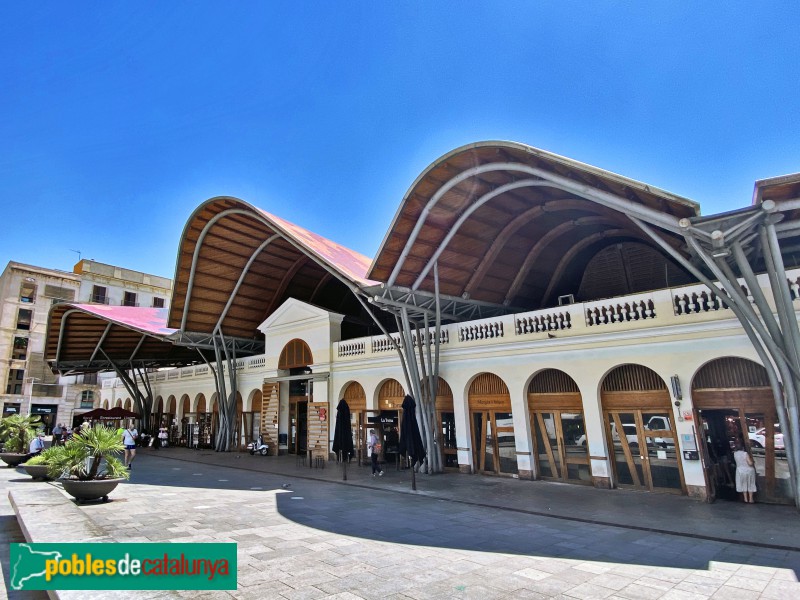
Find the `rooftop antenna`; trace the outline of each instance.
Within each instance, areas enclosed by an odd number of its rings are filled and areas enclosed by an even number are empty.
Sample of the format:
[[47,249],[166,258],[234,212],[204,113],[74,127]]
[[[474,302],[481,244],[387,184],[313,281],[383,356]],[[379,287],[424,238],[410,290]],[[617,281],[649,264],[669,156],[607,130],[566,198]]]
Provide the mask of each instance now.
[[69,250],[78,254],[78,262],[82,261],[81,260],[81,254],[82,254],[80,250],[71,250],[73,249]]

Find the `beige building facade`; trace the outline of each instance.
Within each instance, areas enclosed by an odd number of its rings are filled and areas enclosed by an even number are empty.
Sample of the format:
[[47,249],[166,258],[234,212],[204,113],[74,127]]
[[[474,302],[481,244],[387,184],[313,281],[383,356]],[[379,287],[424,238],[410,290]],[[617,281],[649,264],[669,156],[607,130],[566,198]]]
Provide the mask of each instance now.
[[44,355],[49,310],[55,304],[61,302],[140,305],[168,307],[171,294],[171,280],[90,260],[84,259],[76,264],[72,273],[13,262],[8,263],[0,278],[0,378],[3,393],[0,397],[4,416],[15,413],[39,415],[48,434],[57,423],[72,425],[81,414],[94,406],[99,390],[98,375],[93,373],[62,376],[53,373],[46,363]]

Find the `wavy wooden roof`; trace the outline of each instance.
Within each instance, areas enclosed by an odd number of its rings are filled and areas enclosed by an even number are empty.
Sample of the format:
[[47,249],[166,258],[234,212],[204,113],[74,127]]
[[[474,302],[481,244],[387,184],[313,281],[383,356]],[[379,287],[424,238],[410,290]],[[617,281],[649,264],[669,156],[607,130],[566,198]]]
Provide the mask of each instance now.
[[181,237],[177,260],[172,301],[168,321],[169,326],[184,332],[212,333],[218,325],[225,336],[252,339],[261,338],[256,328],[287,299],[291,297],[365,322],[360,305],[350,290],[358,286],[378,283],[365,278],[370,261],[367,257],[235,198],[219,197],[205,202],[191,215]]
[[[609,207],[616,199],[652,224],[673,222],[700,214],[697,203],[627,178],[547,152],[514,142],[482,142],[458,148],[436,161],[425,170],[407,192],[367,276],[390,285],[430,292],[434,290],[432,263],[437,260],[441,294],[509,306],[535,308],[554,304],[556,294],[570,288],[566,279],[579,279],[589,260],[609,245],[630,240],[657,248],[628,217],[625,211]],[[676,248],[683,248],[682,236],[666,225],[658,231]]]
[[178,366],[195,363],[202,360],[196,349],[174,344],[169,338],[176,330],[166,326],[167,309],[66,303],[61,303],[54,306],[48,317],[48,329],[45,350],[47,359],[54,371],[95,371],[112,369],[112,361],[128,369],[131,361],[149,367]]

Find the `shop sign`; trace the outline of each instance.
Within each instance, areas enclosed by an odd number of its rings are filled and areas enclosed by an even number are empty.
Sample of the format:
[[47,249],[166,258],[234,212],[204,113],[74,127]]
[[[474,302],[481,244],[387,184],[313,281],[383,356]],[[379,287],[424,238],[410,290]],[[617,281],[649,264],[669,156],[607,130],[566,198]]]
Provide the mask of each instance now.
[[57,405],[31,405],[31,414],[55,414],[57,411]]
[[4,403],[3,414],[18,414],[20,411],[20,404],[16,403]]

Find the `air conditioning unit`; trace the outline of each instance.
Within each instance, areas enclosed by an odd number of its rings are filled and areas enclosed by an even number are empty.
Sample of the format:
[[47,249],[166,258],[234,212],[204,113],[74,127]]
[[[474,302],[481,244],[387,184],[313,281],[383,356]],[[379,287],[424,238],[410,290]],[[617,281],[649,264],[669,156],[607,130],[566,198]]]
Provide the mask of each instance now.
[[558,305],[561,306],[567,305],[574,304],[575,300],[574,299],[574,295],[570,294],[566,294],[568,295],[562,295],[558,297]]

